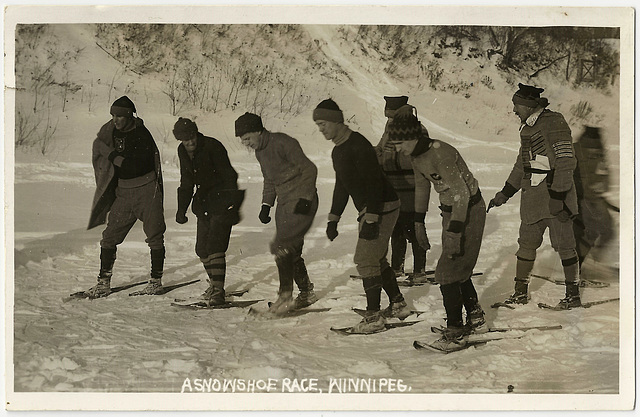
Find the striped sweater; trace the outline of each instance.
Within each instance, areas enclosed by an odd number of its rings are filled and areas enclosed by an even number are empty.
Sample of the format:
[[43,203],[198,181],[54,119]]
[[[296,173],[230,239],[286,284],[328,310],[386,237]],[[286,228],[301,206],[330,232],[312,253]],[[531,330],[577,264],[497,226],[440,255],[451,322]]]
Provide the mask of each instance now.
[[513,193],[521,189],[522,193],[520,210],[522,219],[526,224],[531,224],[545,218],[553,218],[549,210],[549,204],[550,195],[563,199],[569,210],[576,215],[578,211],[576,192],[573,177],[573,172],[576,167],[576,160],[573,149],[571,131],[562,114],[545,109],[535,113],[521,126],[520,133],[521,144],[518,157],[508,178],[506,186],[512,189]]

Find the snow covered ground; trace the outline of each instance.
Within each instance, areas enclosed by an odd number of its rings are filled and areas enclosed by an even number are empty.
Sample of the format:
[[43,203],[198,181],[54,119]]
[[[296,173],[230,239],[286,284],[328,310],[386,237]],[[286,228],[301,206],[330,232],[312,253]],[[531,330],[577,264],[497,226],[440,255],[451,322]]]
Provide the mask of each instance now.
[[[175,298],[198,295],[206,288],[205,273],[195,254],[195,215],[183,226],[174,222],[179,173],[175,157],[176,140],[159,140],[176,118],[168,114],[164,101],[131,96],[160,147],[164,161],[166,234],[165,285],[201,279],[162,296],[129,297],[126,290],[104,299],[61,302],[64,295],[91,287],[98,273],[101,227],[86,231],[94,184],[90,158],[91,143],[100,125],[109,119],[107,97],[92,114],[79,104],[71,105],[58,129],[63,141],[48,158],[16,151],[15,160],[13,218],[6,228],[13,233],[13,286],[8,288],[7,303],[13,322],[9,386],[17,393],[177,393],[197,389],[194,380],[277,381],[275,391],[259,382],[255,392],[298,392],[311,386],[325,394],[346,379],[370,382],[376,392],[406,394],[401,396],[353,397],[353,407],[363,409],[400,408],[434,409],[441,399],[416,405],[411,402],[429,398],[410,394],[595,394],[587,398],[575,395],[569,404],[583,404],[620,393],[625,364],[621,362],[621,343],[628,353],[633,329],[620,329],[620,302],[562,312],[540,310],[537,302],[554,304],[564,296],[564,287],[541,279],[531,279],[532,302],[513,311],[489,308],[512,293],[519,220],[519,197],[489,213],[474,282],[491,327],[561,325],[562,330],[528,332],[520,339],[495,341],[449,355],[414,350],[412,341],[436,339],[429,327],[443,324],[445,315],[439,288],[431,285],[402,289],[406,299],[415,309],[426,311],[415,325],[369,336],[341,336],[328,329],[355,324],[360,319],[350,308],[366,307],[361,282],[348,276],[355,273],[356,211],[350,204],[339,226],[340,236],[331,243],[324,233],[334,180],[330,157],[331,147],[316,129],[309,111],[290,121],[264,120],[266,128],[295,136],[319,169],[318,188],[321,207],[305,242],[304,258],[320,299],[313,307],[330,310],[273,320],[250,316],[245,309],[202,311],[181,310],[169,304]],[[518,151],[518,120],[509,110],[510,91],[501,92],[505,111],[494,111],[445,94],[409,93],[432,137],[446,141],[457,147],[478,179],[486,202],[502,187]],[[241,299],[260,299],[259,309],[275,297],[278,285],[277,269],[267,247],[275,227],[258,222],[262,179],[257,161],[233,136],[233,122],[244,110],[237,109],[198,117],[199,131],[222,140],[247,192],[242,222],[234,227],[227,259],[227,290],[249,289]],[[367,75],[351,62],[352,74],[358,82],[349,88],[334,86],[328,92],[347,112],[367,114],[355,128],[376,144],[384,124],[382,95],[402,93],[402,85],[367,83]],[[584,302],[623,296],[623,307],[633,303],[632,294],[621,292],[621,280],[633,280],[633,271],[618,272],[619,242],[584,265],[585,277],[610,283],[610,287],[583,289]],[[112,285],[133,283],[147,278],[150,260],[140,223],[119,248]],[[247,408],[307,408],[310,404],[335,409],[337,396],[285,397],[289,403],[277,403],[267,397],[252,396],[230,403],[225,396],[211,397],[204,409]],[[545,238],[533,273],[562,279],[561,262]],[[426,225],[433,247],[428,256],[427,269],[433,269],[440,253],[440,216],[433,198]],[[447,118],[446,113],[463,107],[471,119],[505,129],[493,138]],[[607,150],[613,177],[611,201],[619,202],[620,147],[616,135],[610,135]],[[327,43],[326,53],[338,61],[348,59],[333,42],[330,28],[312,27],[309,33]],[[87,34],[74,27],[61,28],[74,42],[92,43]],[[97,407],[120,408],[127,405],[110,403],[109,397],[88,397]],[[109,71],[107,55],[92,63],[92,72]],[[154,401],[144,396],[135,407],[154,407]],[[523,395],[521,405],[549,399]],[[617,132],[617,117],[604,126],[606,132]],[[169,408],[190,407],[168,396]],[[73,408],[76,403],[66,401],[61,408]],[[136,80],[154,87],[155,80]],[[610,99],[616,115],[617,96]]]

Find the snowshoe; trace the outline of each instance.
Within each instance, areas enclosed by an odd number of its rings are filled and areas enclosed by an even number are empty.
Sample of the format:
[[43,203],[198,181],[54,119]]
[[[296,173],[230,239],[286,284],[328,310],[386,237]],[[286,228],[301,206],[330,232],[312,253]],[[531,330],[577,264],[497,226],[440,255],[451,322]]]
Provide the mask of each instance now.
[[92,299],[106,297],[111,294],[110,282],[110,278],[98,277],[98,283],[93,287],[89,289],[84,292],[84,297]]
[[292,293],[286,292],[288,293],[281,293],[276,301],[270,304],[268,312],[275,315],[283,315],[295,309],[295,303],[292,297]]
[[527,304],[530,299],[529,293],[525,292],[524,293],[516,291],[516,292],[506,299],[505,301],[492,304],[491,306],[492,308],[505,307],[512,309],[514,309],[513,305],[523,305]]
[[392,329],[411,326],[418,323],[422,322],[422,320],[417,320],[413,321],[393,322],[385,323],[384,327],[365,333],[353,331],[355,326],[338,328],[336,327],[331,327],[330,330],[343,335],[367,335],[379,333],[387,331]]
[[223,283],[218,281],[214,281],[208,280],[209,286],[205,292],[201,295],[200,300],[204,302],[206,305],[213,306],[222,305],[226,303],[225,291],[223,287]]
[[398,302],[391,302],[387,308],[382,311],[382,316],[385,318],[397,318],[401,320],[405,319],[413,313],[411,309],[407,305],[406,301],[403,300]]
[[559,301],[555,308],[557,310],[568,310],[572,308],[582,307],[580,296],[566,296],[566,297]]
[[352,333],[362,334],[366,334],[381,331],[385,329],[386,320],[385,319],[380,311],[367,311],[367,312],[360,322],[352,327]]
[[134,292],[130,294],[131,296],[146,295],[160,295],[166,293],[166,289],[161,285],[161,279],[155,279],[153,278],[148,281],[148,283],[146,287],[139,291]]
[[308,291],[300,291],[300,292],[294,301],[294,308],[299,309],[307,307],[318,301],[318,297],[312,289]]
[[447,353],[453,352],[465,349],[467,346],[467,335],[468,330],[463,327],[447,327],[443,332],[441,337],[437,340],[425,346],[431,349],[442,352]]

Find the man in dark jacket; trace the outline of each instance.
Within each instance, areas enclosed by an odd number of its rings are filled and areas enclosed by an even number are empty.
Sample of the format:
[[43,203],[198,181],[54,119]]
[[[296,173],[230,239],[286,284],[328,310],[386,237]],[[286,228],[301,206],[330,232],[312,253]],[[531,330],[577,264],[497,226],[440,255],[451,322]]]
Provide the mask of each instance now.
[[[333,165],[336,175],[333,198],[326,231],[328,238],[332,241],[338,236],[337,225],[351,196],[358,213],[359,234],[354,257],[358,272],[363,279],[363,284],[367,299],[366,313],[361,322],[354,326],[353,331],[357,333],[368,333],[385,328],[385,317],[396,317],[405,318],[411,313],[397,284],[395,273],[387,261],[389,240],[398,217],[400,208],[400,202],[396,193],[379,166],[375,151],[370,142],[359,133],[351,131],[344,123],[343,113],[333,100],[328,99],[321,102],[313,112],[313,118],[321,133],[335,144],[332,154]],[[380,311],[381,292],[383,288],[389,297],[389,306],[384,313]]]
[[[196,123],[186,118],[179,118],[174,126],[173,135],[182,142],[178,147],[178,153],[181,174],[180,185],[177,191],[178,203],[176,222],[182,225],[188,221],[186,213],[190,203],[197,220],[196,253],[200,259],[208,276],[209,286],[201,297],[208,305],[221,305],[226,302],[224,289],[226,270],[226,254],[229,244],[232,227],[240,221],[239,209],[244,197],[244,191],[238,189],[237,181],[238,175],[231,165],[226,149],[218,140],[205,136],[199,132]],[[196,191],[194,196],[194,186]]]
[[163,197],[162,176],[159,152],[151,134],[144,125],[142,119],[134,116],[136,109],[134,104],[128,97],[124,96],[115,101],[110,110],[113,119],[103,125],[94,141],[92,159],[97,187],[93,202],[89,229],[105,223],[108,213],[108,221],[100,242],[101,250],[100,258],[101,262],[97,285],[87,291],[87,296],[94,298],[109,296],[112,270],[116,257],[116,248],[125,238],[137,220],[141,220],[151,256],[151,270],[149,283],[144,289],[133,294],[158,294],[163,292],[161,281],[165,256],[164,235],[166,228],[163,210]]
[[[269,309],[273,314],[283,314],[293,309],[306,307],[317,301],[313,283],[310,281],[302,254],[305,236],[312,224],[318,208],[318,199],[316,187],[317,167],[306,156],[297,140],[283,133],[274,133],[264,129],[261,117],[251,113],[245,113],[235,121],[235,132],[244,145],[254,150],[264,178],[261,210],[259,214],[260,221],[264,224],[271,222],[270,209],[277,203],[275,212],[276,234],[270,245],[270,251],[274,255],[279,274],[279,282],[278,298]],[[295,301],[292,295],[294,281],[298,287],[299,293]]]
[[504,302],[508,304],[526,304],[529,298],[528,285],[537,250],[542,245],[544,232],[549,228],[549,235],[552,246],[559,255],[562,262],[566,288],[565,298],[559,302],[558,308],[569,309],[581,305],[579,290],[579,267],[574,236],[572,219],[578,212],[578,207],[573,175],[576,164],[572,142],[571,131],[562,114],[548,110],[549,101],[539,95],[545,90],[531,86],[519,84],[519,90],[513,95],[514,111],[521,121],[520,132],[521,147],[513,168],[504,186],[489,203],[489,208],[502,205],[518,191],[522,190],[520,209],[521,223],[519,233],[514,294]]

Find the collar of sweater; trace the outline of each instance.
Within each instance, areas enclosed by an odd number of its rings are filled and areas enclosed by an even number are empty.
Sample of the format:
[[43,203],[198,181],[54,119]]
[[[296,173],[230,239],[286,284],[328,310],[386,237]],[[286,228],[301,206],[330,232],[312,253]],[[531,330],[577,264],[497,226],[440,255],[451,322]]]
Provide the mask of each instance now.
[[419,138],[415,147],[411,154],[411,156],[415,157],[420,155],[426,152],[431,148],[433,141],[432,139],[424,137],[420,138]]
[[541,114],[545,109],[544,107],[541,107],[529,116],[525,122],[521,124],[520,131],[526,125],[530,127],[534,126]]
[[263,130],[262,130],[259,136],[258,146],[256,150],[257,151],[263,150],[263,149],[267,147],[269,140],[270,132],[265,129]]
[[338,131],[336,135],[332,140],[335,146],[339,146],[344,143],[348,140],[352,132],[349,128],[349,127],[343,124],[344,125],[340,126]]

